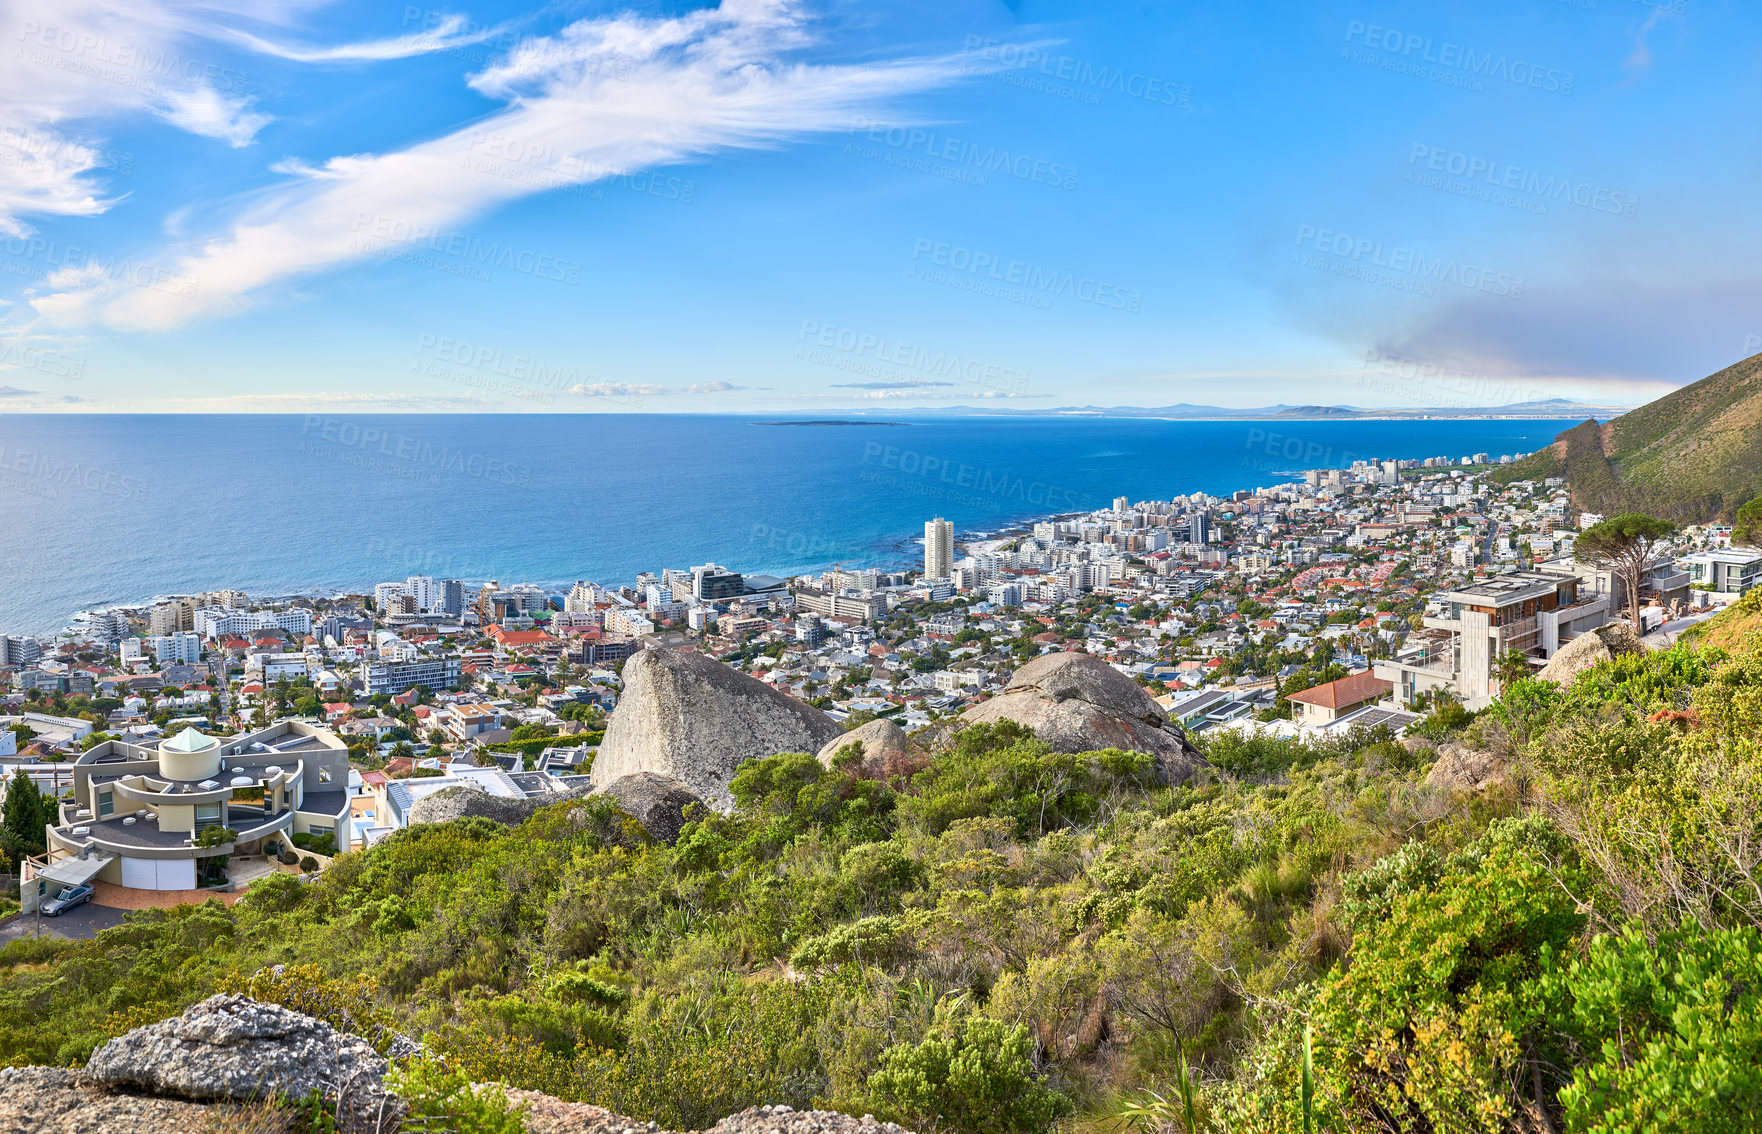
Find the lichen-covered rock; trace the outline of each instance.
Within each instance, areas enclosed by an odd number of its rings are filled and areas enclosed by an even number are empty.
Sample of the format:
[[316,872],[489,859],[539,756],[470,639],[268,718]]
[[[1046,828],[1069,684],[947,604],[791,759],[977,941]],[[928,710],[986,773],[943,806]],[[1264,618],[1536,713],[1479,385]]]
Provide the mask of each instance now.
[[387,1065],[367,1041],[300,1012],[240,995],[215,995],[189,1008],[183,1015],[135,1029],[104,1044],[89,1058],[84,1075],[95,1083],[187,1098],[245,1100],[278,1097],[300,1100],[316,1091],[335,1105],[340,1126],[347,1130],[371,1130],[381,1123],[394,1129],[403,1104],[382,1085]]
[[524,798],[496,796],[472,786],[462,785],[442,789],[420,799],[412,806],[408,819],[409,824],[444,822],[461,817],[483,817],[508,826],[517,826],[542,807],[583,797],[589,793],[589,789],[581,788]]
[[686,820],[685,813],[689,807],[703,803],[699,796],[679,780],[653,773],[644,772],[625,776],[608,784],[604,790],[657,841],[670,845],[675,843]]
[[83,1081],[75,1069],[41,1067],[0,1067],[0,1134],[193,1134],[217,1127],[212,1120],[222,1117],[212,1105],[178,1099],[164,1099],[110,1091]]
[[912,775],[927,763],[927,757],[909,738],[905,731],[891,720],[879,717],[831,739],[817,754],[821,765],[832,768],[837,757],[853,744],[858,746],[859,754],[853,770],[866,779],[889,780],[895,777]]
[[622,672],[625,689],[596,756],[593,772],[596,785],[613,783],[627,775],[648,772],[678,780],[714,808],[726,812],[734,806],[728,786],[736,770],[746,761],[786,752],[815,753],[842,731],[831,718],[716,660],[688,650],[648,649],[629,657]]
[[1141,687],[1105,661],[1083,653],[1053,653],[1038,658],[1018,669],[1002,694],[967,710],[959,720],[967,724],[1012,720],[1027,727],[1058,752],[1078,752],[1112,748],[1143,752],[1155,758],[1163,781],[1174,784],[1188,779],[1205,762],[1181,729]]
[[1437,749],[1437,758],[1425,779],[1427,786],[1452,792],[1479,793],[1505,783],[1507,779],[1505,763],[1489,752],[1470,748],[1458,743],[1446,743]]
[[1607,624],[1586,632],[1560,648],[1538,675],[1540,679],[1557,682],[1564,686],[1598,662],[1625,655],[1645,653],[1647,648],[1629,623],[1622,621]]

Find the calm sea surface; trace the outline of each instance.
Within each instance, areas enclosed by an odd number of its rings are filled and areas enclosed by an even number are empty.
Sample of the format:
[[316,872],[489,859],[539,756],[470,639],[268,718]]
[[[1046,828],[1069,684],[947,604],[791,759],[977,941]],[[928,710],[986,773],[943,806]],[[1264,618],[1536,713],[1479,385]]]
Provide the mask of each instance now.
[[782,425],[725,416],[18,416],[0,417],[0,632],[53,632],[79,610],[226,586],[259,595],[356,590],[413,573],[565,586],[579,578],[627,583],[639,572],[715,561],[744,572],[796,573],[840,560],[884,565],[913,559],[924,519],[942,514],[962,532],[993,530],[1025,517],[1106,507],[1117,494],[1140,500],[1201,491],[1220,494],[1286,480],[1294,469],[1349,465],[1354,459],[1529,453],[1576,421],[1175,422],[1123,419],[902,419],[904,424]]

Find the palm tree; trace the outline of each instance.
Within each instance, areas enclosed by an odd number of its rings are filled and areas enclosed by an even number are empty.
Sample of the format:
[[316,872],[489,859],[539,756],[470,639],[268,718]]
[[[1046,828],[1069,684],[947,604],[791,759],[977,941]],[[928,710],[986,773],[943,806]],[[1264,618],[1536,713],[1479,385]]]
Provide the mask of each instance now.
[[1531,671],[1526,656],[1519,651],[1511,650],[1498,658],[1495,664],[1494,673],[1502,689],[1508,688],[1513,683],[1528,676]]

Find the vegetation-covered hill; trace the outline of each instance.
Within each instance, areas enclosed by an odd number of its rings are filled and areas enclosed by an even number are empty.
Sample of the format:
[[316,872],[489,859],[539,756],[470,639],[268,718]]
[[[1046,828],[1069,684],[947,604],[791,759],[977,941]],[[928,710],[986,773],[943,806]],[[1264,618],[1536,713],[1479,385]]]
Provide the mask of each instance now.
[[1608,514],[1642,510],[1684,523],[1733,518],[1738,507],[1762,494],[1762,356],[1756,355],[1601,425],[1591,420],[1559,435],[1551,446],[1499,471],[1501,480],[1567,476],[1579,507]]
[[[1203,734],[1217,775],[1198,785],[1156,788],[1144,758],[1119,752],[1058,755],[1011,723],[972,728],[921,772],[891,788],[792,754],[746,764],[735,781],[736,814],[701,817],[667,848],[600,798],[558,804],[511,831],[479,818],[419,827],[337,860],[309,884],[285,874],[258,883],[242,903],[140,913],[88,943],[25,939],[0,948],[0,1062],[76,1065],[102,1040],[227,988],[299,1007],[372,1038],[387,1024],[421,1036],[459,1071],[689,1130],[758,1102],[872,1113],[929,1133],[1045,1132],[1060,1115],[1091,1129],[1183,1129],[1182,1068],[1191,1070],[1196,1126],[1211,1131],[1735,1131],[1762,1127],[1762,637],[1733,633],[1722,648],[1690,644],[1595,666],[1567,688],[1524,679],[1482,715],[1445,705],[1422,728],[1432,740],[1493,755],[1496,786],[1463,796],[1426,782],[1435,753],[1370,733],[1315,744]],[[1758,614],[1757,598],[1714,626],[1719,634]]]

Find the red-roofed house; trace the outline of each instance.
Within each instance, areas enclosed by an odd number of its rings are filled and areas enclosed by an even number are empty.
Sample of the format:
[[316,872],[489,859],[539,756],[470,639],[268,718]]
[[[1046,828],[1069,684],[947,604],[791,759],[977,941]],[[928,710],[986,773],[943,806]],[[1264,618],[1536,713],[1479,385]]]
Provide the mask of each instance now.
[[1299,715],[1295,718],[1301,726],[1316,727],[1327,724],[1392,692],[1393,682],[1377,677],[1368,669],[1341,679],[1288,695],[1288,699],[1299,706]]
[[334,721],[353,710],[353,705],[348,702],[338,702],[334,703],[324,703],[322,707],[327,721]]
[[550,645],[555,645],[557,640],[546,631],[538,630],[523,631],[519,630],[509,630],[500,625],[492,625],[486,635],[494,640],[502,650],[509,651],[519,649],[541,649]]

